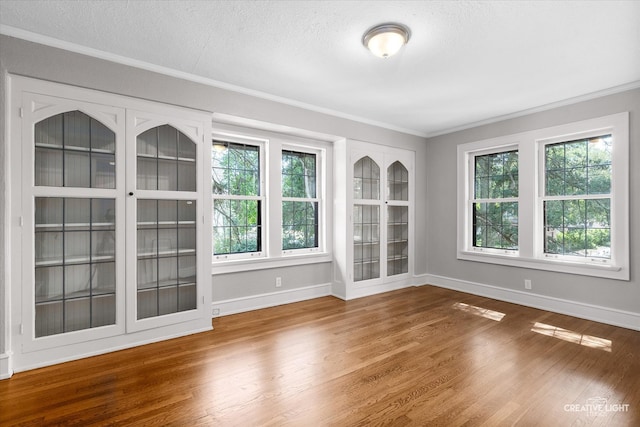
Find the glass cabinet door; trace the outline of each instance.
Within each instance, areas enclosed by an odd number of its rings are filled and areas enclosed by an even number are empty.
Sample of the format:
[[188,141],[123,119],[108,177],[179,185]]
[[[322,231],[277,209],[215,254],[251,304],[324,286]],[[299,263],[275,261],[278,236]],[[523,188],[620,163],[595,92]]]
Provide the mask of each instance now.
[[138,199],[137,204],[137,318],[140,319],[188,310],[196,309],[196,200],[158,200]]
[[401,162],[397,161],[388,167],[387,172],[387,276],[390,276],[407,273],[409,268],[408,264],[409,256],[408,250],[409,246],[409,175],[407,170]]
[[354,200],[353,213],[353,232],[354,268],[353,280],[356,282],[380,277],[380,208],[379,204],[380,196],[380,169],[377,163],[366,155],[354,164],[353,193]]
[[[34,338],[116,324],[116,198],[90,196],[93,190],[83,190],[84,197],[65,197],[65,187],[96,189],[114,189],[116,181],[115,162],[116,137],[114,132],[95,119],[80,111],[70,111],[47,118],[34,125],[34,182],[39,196],[34,197],[34,291],[35,297]],[[51,187],[40,191],[38,187]]]
[[180,131],[169,125],[162,125],[142,132],[137,137],[137,171],[136,190],[148,190],[144,194],[157,194],[158,198],[139,197],[136,202],[137,256],[136,299],[138,320],[197,309],[196,264],[196,199],[175,199],[180,193],[196,192],[196,144]]

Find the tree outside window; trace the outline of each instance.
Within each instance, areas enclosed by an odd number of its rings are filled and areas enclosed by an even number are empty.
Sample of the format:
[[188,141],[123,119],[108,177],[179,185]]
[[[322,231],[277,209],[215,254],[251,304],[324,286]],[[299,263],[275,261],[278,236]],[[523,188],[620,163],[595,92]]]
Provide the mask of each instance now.
[[219,255],[258,252],[262,251],[262,203],[260,169],[260,146],[219,141],[214,141],[212,149],[212,182],[213,204],[213,229],[214,255]]
[[473,215],[473,247],[509,250],[518,250],[518,150],[474,156],[474,198],[472,203]]
[[554,254],[607,259],[611,257],[611,231],[610,218],[611,208],[612,136],[608,134],[595,137],[545,145],[545,180],[544,219],[545,233],[544,250],[546,254]]
[[282,155],[282,250],[288,250],[318,247],[318,216],[319,200],[317,196],[317,170],[316,154],[302,152],[283,150]]

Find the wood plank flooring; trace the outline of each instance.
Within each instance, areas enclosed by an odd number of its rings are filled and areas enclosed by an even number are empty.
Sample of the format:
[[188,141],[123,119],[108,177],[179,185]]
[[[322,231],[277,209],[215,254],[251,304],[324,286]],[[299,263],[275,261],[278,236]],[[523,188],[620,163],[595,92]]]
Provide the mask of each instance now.
[[329,297],[215,319],[213,331],[17,374],[0,382],[0,425],[157,426],[364,426],[375,425],[492,426],[511,425],[534,426],[640,426],[640,332],[634,331],[425,285],[346,302]]

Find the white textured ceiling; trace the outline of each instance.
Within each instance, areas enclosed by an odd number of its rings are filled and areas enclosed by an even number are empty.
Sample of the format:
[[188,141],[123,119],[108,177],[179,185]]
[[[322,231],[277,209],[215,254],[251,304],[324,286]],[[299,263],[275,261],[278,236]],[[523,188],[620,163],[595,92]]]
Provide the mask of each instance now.
[[[43,41],[58,40],[159,67],[246,90],[346,116],[421,135],[430,135],[622,85],[634,86],[640,79],[640,1],[614,2],[512,1],[498,2],[434,1],[131,1],[0,1],[0,32]],[[360,43],[365,29],[387,21],[401,22],[411,28],[412,38],[398,56],[383,60],[373,56]]]

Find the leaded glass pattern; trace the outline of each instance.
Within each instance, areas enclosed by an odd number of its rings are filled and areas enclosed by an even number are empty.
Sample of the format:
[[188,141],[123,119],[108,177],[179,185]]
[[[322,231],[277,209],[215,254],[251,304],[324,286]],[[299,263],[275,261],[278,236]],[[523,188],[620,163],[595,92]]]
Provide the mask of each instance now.
[[213,141],[211,153],[212,159],[213,226],[214,255],[221,255],[245,253],[254,253],[262,251],[262,212],[260,146],[222,141]]
[[368,205],[354,204],[353,222],[354,232],[353,240],[354,250],[354,281],[359,281],[372,279],[380,277],[380,207],[377,205]]
[[508,151],[476,156],[474,158],[474,196],[472,205],[473,225],[473,234],[472,238],[474,247],[518,251],[518,189],[519,183],[518,150]]
[[388,196],[388,200],[401,201],[409,201],[409,175],[407,170],[401,162],[397,161],[388,167],[387,176]]
[[609,133],[598,136],[564,142],[545,145],[545,200],[543,201],[545,234],[544,239],[544,253],[550,255],[564,255],[602,259],[611,259],[611,213],[612,137]]
[[106,198],[35,197],[35,285],[35,338],[115,324],[116,306],[115,200]]
[[319,200],[317,196],[317,155],[313,153],[283,150],[281,162],[282,194],[282,249],[287,250],[315,248],[319,246],[318,232],[319,228]]
[[196,191],[196,144],[188,137],[170,125],[162,125],[148,130],[137,136],[137,188],[143,190],[184,191]]
[[80,111],[70,111],[53,116],[37,123],[34,128],[35,148],[35,171],[34,181],[36,186],[94,188],[115,188],[115,133],[95,119]]
[[380,200],[380,169],[377,163],[369,157],[365,156],[356,162],[354,166],[354,181],[353,183],[354,199],[373,200]]
[[387,206],[387,276],[391,276],[409,272],[408,271],[409,251],[409,237],[408,233],[409,227],[409,210],[408,206]]
[[196,200],[171,200],[137,199],[137,318],[141,319],[189,310],[196,309]]

